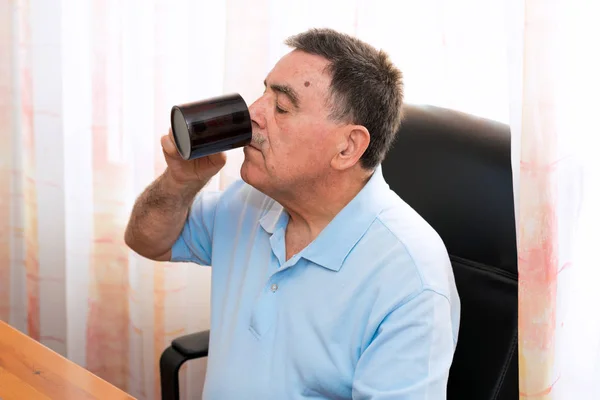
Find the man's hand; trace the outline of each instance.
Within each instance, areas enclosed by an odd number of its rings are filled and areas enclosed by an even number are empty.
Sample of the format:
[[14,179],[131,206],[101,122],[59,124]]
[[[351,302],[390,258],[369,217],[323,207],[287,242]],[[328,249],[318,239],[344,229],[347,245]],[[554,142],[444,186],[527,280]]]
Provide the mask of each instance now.
[[225,153],[218,153],[192,160],[184,160],[177,150],[173,135],[170,129],[169,134],[162,137],[161,142],[165,159],[168,167],[167,172],[172,180],[181,185],[187,185],[191,183],[200,183],[205,184],[222,169],[226,162],[226,157]]

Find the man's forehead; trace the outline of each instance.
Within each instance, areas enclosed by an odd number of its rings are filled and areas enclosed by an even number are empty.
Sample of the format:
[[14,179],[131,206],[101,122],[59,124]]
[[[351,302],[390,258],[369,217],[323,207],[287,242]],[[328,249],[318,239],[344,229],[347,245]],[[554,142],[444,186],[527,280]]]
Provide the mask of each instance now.
[[307,88],[314,90],[328,90],[330,82],[330,77],[327,71],[328,61],[323,57],[306,53],[301,51],[295,50],[282,57],[269,74],[266,80],[267,84],[285,84],[290,85],[299,90]]

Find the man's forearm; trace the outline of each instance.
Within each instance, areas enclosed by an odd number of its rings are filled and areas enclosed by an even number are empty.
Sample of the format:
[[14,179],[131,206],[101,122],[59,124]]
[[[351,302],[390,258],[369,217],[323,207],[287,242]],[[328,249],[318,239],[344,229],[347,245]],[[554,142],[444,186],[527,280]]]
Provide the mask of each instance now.
[[169,260],[171,248],[179,236],[187,217],[191,205],[197,193],[205,186],[207,182],[198,182],[194,184],[182,185],[172,179],[168,169],[158,178],[139,196],[134,205],[125,234],[125,242],[133,250],[146,258],[164,261]]

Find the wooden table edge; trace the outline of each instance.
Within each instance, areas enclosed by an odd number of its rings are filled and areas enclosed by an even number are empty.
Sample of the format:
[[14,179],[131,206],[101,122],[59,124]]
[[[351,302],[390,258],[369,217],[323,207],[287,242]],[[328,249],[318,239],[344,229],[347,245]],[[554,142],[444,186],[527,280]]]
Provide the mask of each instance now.
[[[102,389],[102,396],[109,395],[111,399],[136,400],[134,397],[83,367],[65,357],[15,328],[4,321],[0,320],[0,331],[3,335],[0,335],[0,343],[7,345],[7,332],[10,336],[8,339],[20,338],[21,341],[26,341],[31,350],[30,351],[45,353],[50,357],[60,361],[74,372],[77,378],[84,378],[90,382],[94,388]],[[84,382],[73,382],[81,389],[89,392],[89,386],[81,386],[76,384]],[[3,366],[6,371],[11,372],[9,367]],[[32,387],[42,393],[38,388]],[[0,400],[3,395],[0,392]],[[94,393],[89,394],[94,395]]]

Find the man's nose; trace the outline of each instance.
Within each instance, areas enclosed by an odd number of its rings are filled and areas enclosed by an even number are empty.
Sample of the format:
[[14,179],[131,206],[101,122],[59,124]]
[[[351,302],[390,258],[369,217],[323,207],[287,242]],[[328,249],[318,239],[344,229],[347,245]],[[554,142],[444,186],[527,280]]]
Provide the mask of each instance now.
[[264,96],[258,99],[249,107],[249,111],[251,119],[254,124],[258,125],[259,128],[264,129],[266,120],[265,117],[265,111]]

